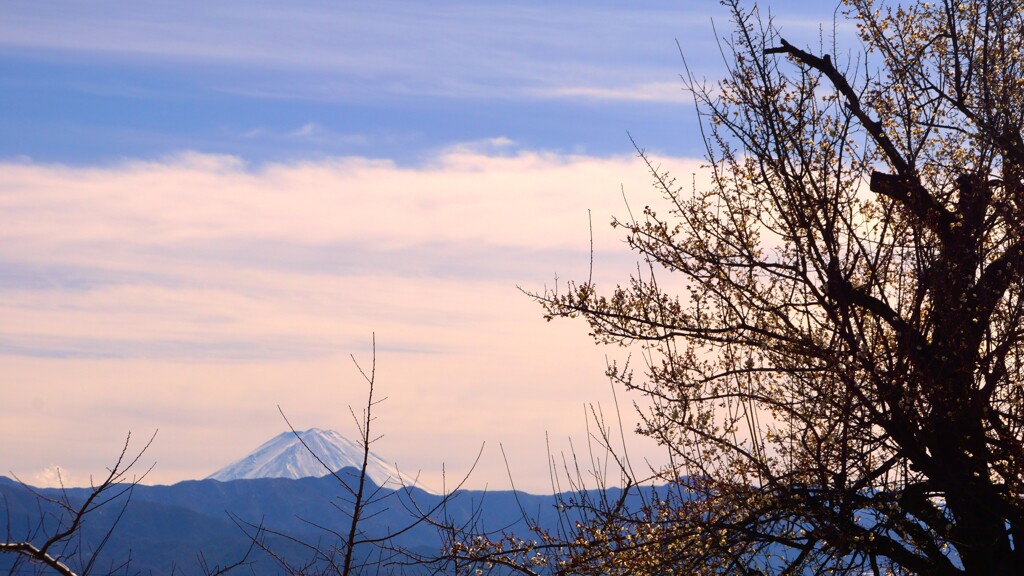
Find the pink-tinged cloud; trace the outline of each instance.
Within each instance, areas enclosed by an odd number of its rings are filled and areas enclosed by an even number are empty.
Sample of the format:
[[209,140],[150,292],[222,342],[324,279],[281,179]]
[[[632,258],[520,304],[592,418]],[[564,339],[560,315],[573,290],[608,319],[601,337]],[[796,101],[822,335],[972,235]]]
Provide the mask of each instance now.
[[[1,462],[26,479],[42,478],[56,461],[83,478],[110,463],[129,429],[139,438],[161,429],[150,456],[159,462],[147,481],[161,483],[203,477],[284,429],[276,407],[281,404],[296,425],[353,431],[346,406],[360,404],[365,390],[347,355],[368,364],[371,333],[377,335],[379,392],[388,396],[376,424],[385,436],[375,451],[438,487],[444,462],[451,476],[465,470],[483,441],[489,445],[471,486],[507,486],[497,443],[505,445],[519,488],[549,491],[544,434],[549,433],[556,451],[566,448],[568,435],[584,439],[584,403],[611,399],[603,374],[606,355],[620,359],[626,352],[593,346],[583,323],[542,321],[540,307],[516,288],[539,290],[559,279],[586,278],[590,259],[589,208],[594,220],[595,279],[606,285],[626,278],[634,260],[607,221],[626,212],[621,190],[638,207],[655,201],[645,167],[636,158],[601,158],[515,151],[513,143],[499,140],[453,148],[414,168],[360,157],[251,167],[236,158],[186,153],[165,160],[83,168],[22,163],[0,164],[0,384],[5,402],[0,404]],[[665,159],[662,164],[687,178],[699,165],[686,159]],[[640,455],[653,457],[658,452],[640,442]],[[626,408],[628,431],[635,419]]]

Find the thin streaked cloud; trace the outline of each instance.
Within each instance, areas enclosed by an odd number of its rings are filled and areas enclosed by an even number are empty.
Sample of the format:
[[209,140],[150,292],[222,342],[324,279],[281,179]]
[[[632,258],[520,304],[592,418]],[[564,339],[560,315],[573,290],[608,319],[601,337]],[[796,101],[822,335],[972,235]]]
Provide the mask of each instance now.
[[579,98],[598,100],[617,100],[626,101],[649,102],[683,103],[692,102],[692,97],[683,88],[680,82],[657,82],[637,86],[616,88],[583,86],[554,88],[546,90],[540,90],[536,93],[549,97]]
[[[378,98],[383,94],[424,94],[454,97],[513,97],[517,95],[572,94],[572,86],[587,85],[613,98],[624,81],[640,85],[671,81],[679,66],[671,44],[678,34],[696,37],[698,29],[709,42],[707,14],[682,11],[667,5],[623,6],[571,3],[554,10],[550,5],[396,2],[328,4],[261,3],[258,7],[236,2],[214,3],[183,2],[122,5],[66,2],[15,3],[7,7],[0,34],[0,47],[21,54],[31,50],[35,58],[119,62],[131,66],[202,66],[221,72],[202,80],[209,88],[296,97]],[[146,94],[145,88],[122,86],[121,93]],[[257,78],[244,70],[263,70]],[[268,81],[272,76],[289,82]]]

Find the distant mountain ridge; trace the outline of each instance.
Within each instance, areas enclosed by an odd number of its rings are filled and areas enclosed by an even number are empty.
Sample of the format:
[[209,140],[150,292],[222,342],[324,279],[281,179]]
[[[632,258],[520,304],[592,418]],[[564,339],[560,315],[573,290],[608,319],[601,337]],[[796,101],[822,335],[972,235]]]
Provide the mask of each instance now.
[[[303,543],[313,543],[325,550],[341,545],[326,529],[345,530],[350,519],[351,498],[333,477],[308,478],[261,478],[230,481],[192,480],[168,486],[136,486],[90,516],[82,529],[82,550],[95,550],[104,539],[107,528],[118,524],[107,546],[103,549],[97,566],[117,566],[130,560],[130,573],[151,576],[182,576],[209,573],[195,564],[197,559],[206,560],[211,568],[229,564],[243,557],[252,542],[243,527],[251,533],[259,524],[271,530],[264,542],[276,555],[300,567],[318,559],[317,553]],[[560,509],[558,495],[533,495],[521,492],[461,490],[452,495],[439,518],[456,526],[472,525],[482,531],[507,531],[524,535],[531,534],[531,526],[554,532],[566,521],[570,527],[578,516]],[[361,528],[367,538],[377,538],[400,531],[388,544],[428,557],[440,553],[446,536],[428,522],[417,523],[415,510],[435,510],[445,497],[418,490],[384,490],[367,509]],[[40,544],[41,534],[30,529],[44,524],[52,533],[63,510],[55,502],[67,497],[73,506],[79,506],[92,491],[88,488],[31,488],[0,475],[0,527],[10,526],[15,538],[29,538]],[[270,556],[257,549],[241,573],[253,576],[275,576],[284,572],[280,565]],[[663,498],[667,489],[637,488],[626,502],[627,509],[639,510],[647,500]],[[594,501],[604,497],[616,502],[622,493],[613,487],[607,493],[589,492],[586,497]],[[0,574],[11,572],[13,556],[0,553]],[[429,566],[411,567],[402,573],[412,576],[433,574]],[[342,478],[349,478],[358,471],[349,467],[338,472]],[[371,554],[374,546],[366,545],[360,554]],[[121,518],[119,511],[130,495],[130,501]],[[81,570],[79,557],[72,567]],[[532,519],[527,522],[521,517],[524,512]],[[36,572],[14,571],[25,575]]]
[[[222,481],[263,478],[282,478],[295,479],[311,477],[321,477],[346,468],[358,469],[362,466],[363,448],[335,431],[315,428],[299,432],[284,432],[263,444],[247,456],[211,474],[207,479]],[[404,474],[371,451],[367,463],[367,475],[376,485],[394,489],[404,486],[421,488],[414,478]]]

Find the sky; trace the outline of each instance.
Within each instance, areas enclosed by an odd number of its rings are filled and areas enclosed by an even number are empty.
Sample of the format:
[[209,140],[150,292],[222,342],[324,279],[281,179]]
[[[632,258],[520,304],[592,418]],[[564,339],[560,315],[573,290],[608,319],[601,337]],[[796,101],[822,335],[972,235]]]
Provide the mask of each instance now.
[[[638,470],[661,464],[661,448],[632,434],[643,399],[612,388],[604,376],[606,362],[626,360],[631,350],[593,345],[584,320],[544,321],[542,308],[529,295],[593,275],[600,288],[626,281],[637,260],[609,221],[658,199],[632,140],[678,177],[700,179],[704,146],[693,102],[682,88],[683,56],[695,76],[715,81],[726,70],[715,38],[732,30],[726,11],[712,1],[378,2],[7,0],[0,7],[0,393],[0,473],[37,485],[86,485],[114,462],[129,433],[136,450],[156,433],[138,471],[153,466],[143,482],[158,485],[206,477],[288,428],[279,409],[297,429],[328,428],[356,436],[349,405],[360,411],[368,389],[352,359],[376,371],[375,452],[435,490],[454,485],[482,455],[466,487],[552,492],[549,461],[574,450],[586,456],[589,406],[614,420],[616,396],[628,453]],[[788,37],[816,41],[820,22],[831,28],[833,7],[769,2],[776,23]]]

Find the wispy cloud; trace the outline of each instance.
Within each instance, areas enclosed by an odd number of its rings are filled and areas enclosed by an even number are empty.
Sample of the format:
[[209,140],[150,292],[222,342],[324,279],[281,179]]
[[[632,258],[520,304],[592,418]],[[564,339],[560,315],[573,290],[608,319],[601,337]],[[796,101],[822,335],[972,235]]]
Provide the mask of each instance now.
[[[342,356],[350,351],[366,355],[370,334],[376,332],[388,389],[397,445],[380,449],[407,468],[423,467],[422,438],[462,455],[487,438],[465,436],[469,428],[499,435],[511,453],[541,440],[512,430],[541,423],[555,435],[582,424],[564,421],[564,412],[595,396],[595,378],[600,379],[603,353],[586,341],[585,330],[568,339],[564,333],[583,326],[552,327],[540,321],[540,311],[516,286],[540,290],[556,276],[579,279],[588,273],[590,242],[588,208],[593,213],[597,278],[605,284],[623,278],[634,261],[605,222],[623,210],[621,188],[644,195],[649,186],[645,168],[635,158],[573,156],[523,150],[504,138],[452,147],[412,168],[363,157],[252,165],[231,156],[183,153],[157,161],[132,161],[92,168],[24,163],[0,164],[0,326],[0,364],[5,386],[27,386],[26,407],[12,402],[0,407],[5,437],[18,437],[42,425],[57,439],[72,424],[97,438],[92,443],[76,442],[76,449],[102,461],[117,442],[109,422],[140,431],[160,428],[171,440],[151,481],[203,476],[227,459],[220,443],[203,441],[202,455],[175,452],[183,438],[202,433],[231,436],[246,447],[277,430],[274,406],[282,402],[311,424],[331,426],[328,406],[358,400],[360,386],[347,386],[341,400],[331,400]],[[95,467],[52,446],[50,462],[19,448],[13,457],[31,472],[58,460],[77,470]],[[665,159],[684,173],[696,169],[694,160]],[[543,490],[545,476],[542,470],[522,484]],[[492,422],[496,409],[507,415],[500,424]]]
[[[360,99],[422,94],[477,98],[486,97],[572,96],[571,86],[593,86],[608,98],[616,97],[623,82],[634,85],[671,82],[679,67],[672,43],[680,34],[714,41],[707,28],[710,14],[680,11],[677,5],[669,2],[617,7],[580,2],[554,8],[546,4],[517,3],[509,4],[387,2],[303,5],[279,2],[241,5],[237,0],[213,4],[187,0],[174,5],[88,6],[73,2],[16,3],[6,9],[0,28],[0,49],[30,51],[38,58],[95,59],[147,66],[195,66],[219,72],[206,75],[201,82],[225,91],[303,99]],[[119,91],[137,91],[131,86],[122,86]]]
[[133,161],[107,168],[78,168],[20,163],[3,165],[0,204],[8,223],[0,233],[4,241],[0,254],[40,262],[71,260],[109,262],[159,246],[166,248],[208,241],[216,253],[221,243],[246,239],[252,242],[318,245],[375,240],[381,246],[396,247],[425,243],[485,242],[489,244],[540,248],[578,244],[578,229],[564,220],[572,214],[584,213],[586,205],[601,209],[620,202],[614,182],[631,173],[644,175],[634,158],[598,158],[518,151],[501,138],[451,147],[417,167],[400,167],[387,160],[348,158],[248,167],[243,160],[230,156],[184,153],[159,161]]
[[619,87],[576,86],[564,87],[559,87],[537,90],[537,94],[544,97],[578,98],[598,100],[677,103],[692,102],[692,97],[685,91],[682,82],[657,82],[647,83],[635,86]]
[[[512,298],[515,285],[538,286],[553,275],[589,262],[588,209],[597,215],[598,227],[622,206],[618,183],[644,181],[644,170],[635,158],[597,158],[522,151],[503,137],[448,148],[418,167],[400,167],[388,161],[358,158],[250,166],[236,157],[185,152],[159,161],[132,161],[108,167],[79,168],[21,163],[0,166],[0,214],[6,224],[0,232],[0,311],[9,322],[0,331],[0,353],[9,355],[114,358],[139,357],[193,360],[293,357],[329,353],[341,344],[363,336],[374,324],[398,326],[410,339],[392,343],[409,349],[430,350],[428,332],[442,323],[452,327],[468,322],[475,305],[486,309],[499,293]],[[598,257],[614,252],[617,241],[602,235],[594,246]]]

